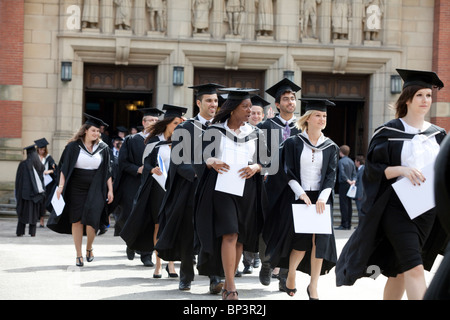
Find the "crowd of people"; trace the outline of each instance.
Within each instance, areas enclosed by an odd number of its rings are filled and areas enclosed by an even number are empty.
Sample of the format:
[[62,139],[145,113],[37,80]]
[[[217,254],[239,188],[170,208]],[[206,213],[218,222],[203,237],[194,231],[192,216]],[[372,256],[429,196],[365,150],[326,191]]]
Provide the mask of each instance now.
[[[434,72],[397,69],[404,81],[403,90],[395,106],[396,117],[375,130],[366,157],[359,155],[352,162],[348,146],[339,146],[323,133],[327,123],[327,110],[336,106],[330,100],[297,98],[300,87],[288,79],[283,79],[265,91],[275,99],[276,115],[266,100],[257,95],[258,89],[225,87],[214,83],[193,86],[199,113],[191,119],[184,118],[187,108],[165,104],[161,110],[154,108],[142,109],[142,131],[112,140],[111,148],[102,139],[101,128],[109,126],[101,120],[85,113],[86,121],[66,146],[58,166],[48,153],[45,137],[26,149],[28,158],[19,165],[16,181],[16,192],[18,217],[17,236],[24,235],[26,223],[30,225],[30,235],[35,235],[37,222],[47,210],[51,211],[47,224],[52,231],[72,235],[75,246],[77,267],[94,260],[93,242],[96,236],[105,232],[114,216],[114,235],[124,239],[128,260],[139,254],[143,265],[155,267],[153,278],[162,277],[163,266],[170,277],[179,277],[179,290],[190,290],[195,271],[210,278],[210,293],[221,294],[223,300],[236,300],[240,297],[235,279],[241,258],[245,266],[244,272],[250,272],[253,266],[260,265],[259,279],[262,285],[268,285],[275,274],[281,290],[293,297],[297,292],[296,271],[310,275],[310,281],[305,290],[311,300],[319,300],[318,279],[335,268],[337,286],[354,284],[357,279],[371,274],[366,267],[375,264],[388,279],[384,293],[384,299],[401,299],[405,291],[409,299],[439,296],[449,286],[432,284],[433,293],[428,293],[423,272],[430,269],[437,255],[444,252],[450,233],[448,208],[438,205],[414,218],[410,217],[392,185],[400,179],[408,179],[413,186],[423,184],[427,178],[420,170],[440,159],[439,176],[448,176],[449,158],[439,150],[448,141],[445,130],[425,120],[431,106],[433,88],[442,88],[444,84]],[[338,229],[350,230],[353,198],[357,204],[359,223],[338,258],[334,234],[332,209],[336,183],[339,187],[339,198],[342,220]],[[60,212],[52,208],[51,200],[64,198],[65,204]],[[438,278],[449,278],[447,263],[442,263]],[[294,114],[300,99],[305,111],[298,120]],[[447,186],[438,190],[443,203],[448,200]],[[305,232],[306,217],[311,210],[314,221]],[[82,252],[83,233],[87,235],[86,252]],[[180,261],[180,276],[175,270],[174,261]]]

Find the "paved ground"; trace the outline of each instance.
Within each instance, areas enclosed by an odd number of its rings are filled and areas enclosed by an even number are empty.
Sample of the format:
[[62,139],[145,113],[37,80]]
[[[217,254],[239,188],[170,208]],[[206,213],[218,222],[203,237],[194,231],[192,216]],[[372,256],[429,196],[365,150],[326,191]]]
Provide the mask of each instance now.
[[[81,268],[75,266],[75,251],[71,236],[57,234],[46,228],[38,228],[36,237],[25,236],[19,237],[15,236],[16,218],[0,218],[0,300],[29,300],[33,299],[52,300],[203,300],[220,300],[220,296],[208,294],[209,278],[197,275],[190,291],[182,292],[178,290],[178,279],[168,278],[165,272],[161,280],[152,278],[153,268],[144,267],[140,261],[139,256],[131,262],[126,258],[124,241],[119,237],[114,237],[112,228],[105,234],[96,238],[94,244],[95,260]],[[335,287],[334,268],[332,273],[321,277],[318,285],[321,300],[380,300],[386,279],[382,275],[374,280],[369,278],[359,279],[353,287]],[[274,280],[269,286],[264,286],[259,283],[258,275],[259,269],[255,269],[254,273],[236,279],[240,300],[307,300],[306,287],[309,281],[309,276],[297,272],[297,295],[293,298],[288,297],[286,293],[278,291],[278,281]],[[336,231],[338,255],[352,231]],[[432,270],[425,275],[429,283],[441,260],[440,256]],[[176,262],[177,273],[180,262]]]

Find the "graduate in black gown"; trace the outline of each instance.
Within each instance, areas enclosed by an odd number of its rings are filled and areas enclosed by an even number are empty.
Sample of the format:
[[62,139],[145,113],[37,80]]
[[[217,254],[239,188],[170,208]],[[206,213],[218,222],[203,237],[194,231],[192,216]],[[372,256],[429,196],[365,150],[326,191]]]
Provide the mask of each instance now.
[[[161,207],[159,218],[159,228],[158,241],[155,248],[158,252],[158,256],[167,261],[181,261],[180,268],[180,277],[179,290],[190,290],[191,283],[194,279],[194,225],[193,220],[195,193],[199,179],[194,169],[194,162],[201,163],[202,133],[211,122],[216,112],[218,105],[217,89],[224,86],[212,83],[192,87],[196,92],[196,103],[199,109],[199,114],[192,118],[185,121],[177,127],[172,136],[172,146],[170,166],[168,174],[167,189]],[[210,276],[210,293],[220,293],[223,284],[218,276]]]
[[[257,89],[230,89],[222,89],[228,93],[227,99],[213,120],[213,124],[206,129],[203,135],[203,171],[196,196],[195,227],[200,245],[197,267],[200,275],[225,275],[225,280],[222,299],[238,299],[234,277],[243,251],[258,252],[258,241],[263,221],[265,193],[263,187],[262,165],[259,157],[261,150],[266,148],[264,137],[260,129],[247,124],[251,110],[250,93]],[[239,188],[233,189],[236,194],[232,194],[229,190],[220,191],[216,190],[216,184],[220,175],[225,174],[230,170],[232,165],[237,179],[242,183],[242,188],[237,192]]]
[[[292,208],[292,204],[299,204],[316,205],[317,214],[323,214],[327,203],[332,209],[333,190],[335,183],[339,148],[332,140],[324,136],[322,132],[327,122],[327,108],[334,105],[331,101],[320,99],[302,99],[306,104],[306,113],[298,120],[297,125],[302,132],[284,141],[281,147],[281,165],[284,169],[286,183],[281,191],[281,195],[278,200],[265,223],[263,234],[267,244],[267,253],[270,257],[272,268],[277,266],[289,269],[285,291],[291,296],[295,295],[296,291],[295,281],[297,269],[311,275],[311,281],[307,288],[307,292],[311,299],[318,299],[317,287],[319,276],[328,273],[335,265],[337,258],[335,239],[332,228],[332,215],[330,219],[330,226],[331,234],[311,234],[295,233]],[[266,183],[271,184],[271,175]]]
[[[118,237],[131,212],[133,204],[134,198],[141,182],[143,166],[143,155],[145,147],[144,141],[148,137],[148,133],[153,124],[158,121],[163,112],[156,108],[146,108],[138,110],[143,114],[142,120],[143,130],[137,134],[126,136],[122,144],[119,154],[117,176],[114,182],[114,188],[115,200],[108,210],[116,216],[116,220],[114,228],[114,235]],[[154,265],[151,259],[152,252],[144,252],[140,251],[140,258],[143,264],[150,267]],[[136,252],[127,247],[126,250],[128,259],[133,260]]]
[[87,234],[86,259],[90,263],[94,258],[92,245],[101,223],[107,223],[107,213],[106,206],[114,200],[111,171],[110,151],[108,145],[100,139],[100,125],[108,126],[101,120],[85,113],[86,121],[66,146],[61,157],[59,165],[59,183],[55,191],[58,199],[62,196],[65,202],[64,210],[58,217],[54,209],[49,216],[47,227],[56,232],[66,234],[72,234],[76,251],[76,266],[84,266],[82,254],[82,243],[83,233]]
[[[447,237],[450,237],[450,214],[449,210],[450,206],[450,138],[448,135],[441,144],[441,148],[435,163],[435,195],[437,219],[439,219],[447,234]],[[450,241],[444,254],[444,258],[434,276],[428,288],[424,298],[426,300],[450,300]]]
[[45,212],[45,190],[43,180],[44,167],[40,161],[36,151],[35,145],[34,144],[25,148],[27,156],[26,159],[20,162],[16,173],[15,186],[16,210],[18,218],[18,222],[16,232],[16,236],[23,236],[25,233],[25,228],[28,223],[29,227],[29,234],[34,237],[36,234],[36,224],[39,219]]
[[434,72],[397,69],[404,81],[403,90],[396,104],[396,118],[376,129],[369,146],[363,180],[365,195],[361,209],[365,215],[343,249],[336,266],[336,285],[352,285],[360,277],[372,275],[374,271],[379,272],[388,277],[384,292],[384,299],[401,299],[405,291],[409,299],[422,299],[426,290],[424,270],[430,270],[437,255],[446,245],[442,221],[436,218],[436,212],[434,208],[413,219],[410,218],[392,186],[398,179],[407,179],[415,186],[426,180],[420,169],[434,162],[439,150],[439,146],[446,134],[444,130],[424,120],[431,107],[433,87],[441,88],[445,86]]
[[[36,145],[38,154],[40,159],[44,166],[44,182],[46,195],[45,204],[46,209],[51,212],[52,208],[51,203],[51,198],[47,195],[51,195],[56,183],[57,173],[57,165],[55,161],[52,156],[48,152],[48,142],[45,137],[34,141]],[[40,218],[40,227],[44,227],[44,223],[45,209]],[[52,180],[45,185],[46,176],[48,180]]]
[[[158,216],[165,193],[165,181],[158,181],[156,176],[167,175],[167,171],[170,163],[171,143],[172,145],[171,137],[174,130],[182,121],[182,116],[187,110],[186,108],[164,104],[163,110],[165,110],[164,119],[157,122],[150,129],[149,135],[145,141],[146,146],[143,155],[143,163],[142,178],[133,202],[133,206],[130,215],[122,229],[120,235],[130,249],[143,252],[152,252],[157,241],[158,228],[159,228]],[[161,259],[157,256],[153,278],[161,278]],[[169,261],[166,269],[170,277],[176,277],[173,261]]]
[[[286,78],[285,78],[265,91],[275,99],[275,106],[279,112],[273,118],[269,118],[257,125],[263,131],[267,141],[267,153],[272,161],[270,175],[272,176],[270,184],[266,184],[266,188],[269,205],[268,212],[276,202],[285,183],[282,175],[277,174],[281,168],[279,165],[279,147],[281,143],[291,136],[297,135],[300,131],[295,125],[296,121],[295,112],[297,105],[296,93],[302,88]],[[260,282],[264,285],[269,285],[271,281],[272,271],[267,255],[265,255],[265,244],[263,240],[260,243],[260,256],[262,264],[259,276]],[[285,288],[285,281],[287,274],[287,269],[282,269],[276,268],[273,275],[279,278],[279,288],[282,292]]]

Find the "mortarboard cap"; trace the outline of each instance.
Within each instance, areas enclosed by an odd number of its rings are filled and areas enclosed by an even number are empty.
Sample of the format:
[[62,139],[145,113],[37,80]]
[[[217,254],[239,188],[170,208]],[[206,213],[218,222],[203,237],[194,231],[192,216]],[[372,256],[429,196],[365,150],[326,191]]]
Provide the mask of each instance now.
[[102,126],[108,127],[108,124],[107,124],[102,120],[85,113],[84,114],[85,118],[86,116],[86,120],[85,124],[93,125],[94,126],[98,128],[99,128]]
[[334,106],[336,104],[326,99],[310,98],[301,98],[303,99],[298,99],[301,100],[305,105],[305,111],[315,110],[325,112],[327,112],[327,107]]
[[34,141],[37,147],[39,148],[43,148],[49,144],[49,143],[46,139],[45,137]]
[[224,88],[219,90],[222,91],[227,92],[227,100],[241,100],[250,99],[252,95],[252,93],[259,91],[258,89],[246,88]]
[[223,88],[224,88],[224,86],[219,84],[213,83],[209,83],[207,84],[203,84],[189,87],[190,89],[194,89],[196,91],[196,95],[199,96],[205,94],[216,94],[218,89]]
[[439,89],[443,88],[444,86],[443,82],[439,78],[435,72],[429,71],[410,70],[404,69],[396,69],[399,74],[404,82],[403,89],[409,86],[413,85],[417,85],[422,86],[425,88],[431,88],[436,87]]
[[256,95],[251,98],[252,105],[254,105],[262,107],[263,109],[268,105],[270,105],[270,103],[258,95]]
[[164,112],[156,108],[141,108],[143,109],[138,109],[143,115],[144,116],[151,116],[158,117],[163,114],[164,114]]
[[164,118],[173,117],[177,117],[181,118],[187,111],[187,108],[183,107],[176,106],[172,105],[164,104],[163,106],[163,110],[165,110]]
[[122,126],[119,126],[115,128],[118,130],[116,131],[126,133],[128,132],[127,128],[126,128]]
[[36,151],[36,145],[34,144],[29,146],[28,146],[23,149],[24,150],[25,150],[27,154],[29,154]]
[[271,96],[276,99],[280,97],[283,93],[288,92],[292,92],[294,93],[302,89],[301,88],[301,87],[297,85],[285,77],[284,79],[280,81],[265,91]]

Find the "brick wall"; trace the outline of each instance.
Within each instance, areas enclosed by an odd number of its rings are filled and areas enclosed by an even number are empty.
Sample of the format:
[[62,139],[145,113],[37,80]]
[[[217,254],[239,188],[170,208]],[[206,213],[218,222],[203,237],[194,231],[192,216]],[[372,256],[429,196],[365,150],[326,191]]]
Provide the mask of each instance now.
[[[448,28],[448,21],[450,21],[450,1],[446,0],[435,0],[434,25],[433,54],[433,70],[438,73],[439,76],[446,86],[436,94],[433,101],[450,104],[450,43],[450,28]],[[437,110],[436,114],[431,120],[436,124],[444,128],[449,132],[450,130],[450,114],[448,114],[448,108],[444,108],[444,110]]]
[[18,97],[22,96],[18,93],[17,87],[21,88],[23,79],[23,54],[24,32],[24,0],[0,0],[0,20],[2,23],[0,30],[0,84],[1,88],[0,101],[0,138],[20,138],[22,130],[22,103]]

